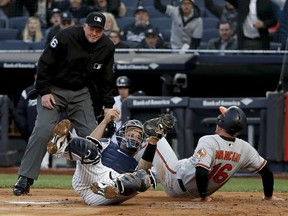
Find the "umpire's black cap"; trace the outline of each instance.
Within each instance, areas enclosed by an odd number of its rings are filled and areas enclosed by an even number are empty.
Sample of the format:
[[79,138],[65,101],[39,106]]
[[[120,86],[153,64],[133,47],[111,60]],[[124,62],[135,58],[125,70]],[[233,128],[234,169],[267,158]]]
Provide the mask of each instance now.
[[86,19],[86,23],[91,27],[97,27],[103,29],[104,29],[105,24],[106,20],[105,16],[100,12],[93,12],[89,13]]

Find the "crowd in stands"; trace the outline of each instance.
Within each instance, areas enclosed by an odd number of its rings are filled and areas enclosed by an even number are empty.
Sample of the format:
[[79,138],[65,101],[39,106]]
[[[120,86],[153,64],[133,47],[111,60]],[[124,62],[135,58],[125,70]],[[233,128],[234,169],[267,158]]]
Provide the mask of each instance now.
[[224,54],[221,50],[229,49],[248,50],[262,50],[281,49],[285,48],[288,31],[287,17],[288,11],[287,0],[253,0],[247,1],[233,0],[110,0],[6,0],[0,0],[0,40],[10,42],[14,40],[19,40],[29,43],[41,43],[43,48],[48,44],[56,33],[62,29],[74,25],[80,25],[85,21],[85,17],[92,11],[102,11],[106,17],[105,34],[109,36],[118,49],[125,48],[165,49],[218,49],[220,54]]

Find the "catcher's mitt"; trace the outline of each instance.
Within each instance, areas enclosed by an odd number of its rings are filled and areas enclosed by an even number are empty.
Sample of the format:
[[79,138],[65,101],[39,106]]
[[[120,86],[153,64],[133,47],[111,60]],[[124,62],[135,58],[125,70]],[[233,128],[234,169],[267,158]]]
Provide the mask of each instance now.
[[161,138],[174,128],[176,120],[174,116],[170,114],[161,114],[160,117],[151,119],[146,121],[143,126],[144,127],[144,131],[147,137],[155,137],[159,139]]

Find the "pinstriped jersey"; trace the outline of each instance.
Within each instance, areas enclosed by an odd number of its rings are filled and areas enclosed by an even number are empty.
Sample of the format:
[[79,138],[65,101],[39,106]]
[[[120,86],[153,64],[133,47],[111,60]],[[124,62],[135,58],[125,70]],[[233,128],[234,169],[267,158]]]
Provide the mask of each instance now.
[[261,170],[266,165],[267,161],[259,155],[257,151],[247,142],[239,138],[233,139],[222,138],[222,137],[216,134],[214,135],[208,135],[199,139],[197,146],[192,157],[182,160],[182,165],[177,171],[177,175],[181,178],[186,188],[193,197],[200,197],[197,188],[195,174],[195,167],[200,166],[208,170],[209,170],[208,179],[208,195],[210,195],[216,191],[221,187],[238,171],[244,169],[255,173]]
[[100,195],[93,193],[90,188],[91,184],[98,181],[105,184],[114,185],[114,183],[111,179],[118,177],[121,173],[128,172],[134,172],[138,163],[133,156],[124,153],[117,144],[113,143],[108,139],[104,138],[100,140],[102,148],[101,153],[101,159],[99,163],[95,164],[83,164],[79,161],[77,161],[76,169],[72,181],[72,185],[75,191],[81,195],[87,204],[93,206],[113,204],[118,204],[127,200],[131,198],[131,196],[121,196],[114,199],[107,199]]

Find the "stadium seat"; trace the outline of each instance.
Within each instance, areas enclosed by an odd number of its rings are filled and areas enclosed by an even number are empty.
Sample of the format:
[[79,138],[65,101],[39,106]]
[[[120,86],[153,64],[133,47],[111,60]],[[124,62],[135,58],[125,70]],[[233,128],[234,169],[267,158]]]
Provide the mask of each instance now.
[[30,43],[25,42],[21,40],[4,40],[6,41],[1,41],[0,46],[0,50],[29,50],[31,49],[30,44]]
[[198,48],[198,49],[202,50],[206,50],[207,48],[207,42],[201,42]]
[[[205,8],[205,5],[204,0],[194,0],[195,4],[199,7],[201,8]],[[217,4],[224,5],[225,4],[225,0],[214,0],[214,3]]]
[[148,6],[153,6],[153,4],[154,0],[143,0],[139,1],[140,3],[138,4],[140,4],[144,7],[146,8]]
[[131,48],[138,48],[136,47],[140,44],[138,42],[130,41],[122,41],[129,46]]
[[37,42],[31,43],[31,49],[34,50],[43,50],[45,48],[46,42],[47,41],[40,41],[42,42]]
[[126,25],[131,23],[135,21],[135,18],[133,17],[123,17],[121,18],[117,18],[116,20],[118,25],[121,30],[123,30],[124,26],[126,26]]
[[6,19],[2,18],[0,18],[0,28],[6,28],[7,27],[6,23]]
[[25,27],[26,23],[28,19],[28,17],[26,16],[21,16],[17,17],[11,17],[8,19],[9,27],[10,28],[17,29],[18,31],[18,39],[21,39],[22,37],[22,33]]
[[166,15],[157,10],[154,6],[148,6],[144,8],[148,9],[147,10],[149,14],[150,19],[151,18],[158,17],[165,17]]
[[122,0],[120,1],[124,3],[126,7],[130,7],[135,8],[137,7],[138,1],[136,0]]
[[204,0],[194,0],[195,4],[200,8],[205,8]]
[[161,32],[163,36],[164,41],[169,42],[170,42],[171,32],[171,30],[169,29],[165,29],[161,31]]
[[[126,7],[126,12],[125,17],[134,17],[135,8],[137,7]],[[122,18],[124,18],[123,16]]]
[[204,29],[203,31],[203,35],[201,41],[202,42],[207,42],[211,39],[214,38],[219,37],[219,30],[216,28],[212,28],[208,29]]
[[204,17],[202,18],[203,22],[203,25],[204,29],[214,28],[218,28],[219,20],[218,18],[208,17]]
[[150,18],[150,23],[154,26],[158,28],[161,33],[163,31],[161,30],[170,29],[171,29],[171,24],[172,22],[170,17],[163,16],[165,17],[158,17]]
[[205,17],[218,18],[218,17],[211,13],[208,9],[204,8],[205,12]]
[[4,28],[0,28],[0,40],[12,40],[16,39],[15,40],[19,38],[17,38],[18,36],[18,30],[16,29]]

